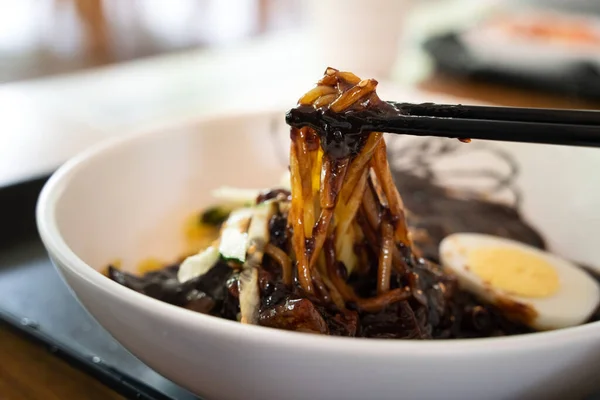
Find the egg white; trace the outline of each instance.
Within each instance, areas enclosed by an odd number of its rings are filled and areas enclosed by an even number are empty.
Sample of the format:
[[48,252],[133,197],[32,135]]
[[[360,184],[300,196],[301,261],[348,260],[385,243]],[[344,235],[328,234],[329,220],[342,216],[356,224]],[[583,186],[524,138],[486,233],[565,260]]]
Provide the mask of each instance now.
[[[514,241],[489,235],[469,233],[457,233],[446,237],[439,245],[440,260],[444,268],[455,274],[462,288],[472,293],[484,301],[494,304],[507,300],[522,304],[534,310],[537,314],[532,320],[527,322],[532,328],[539,330],[547,330],[563,328],[584,323],[591,315],[598,306],[600,299],[600,286],[587,272],[574,264],[542,250]],[[468,268],[467,261],[469,251],[480,247],[513,248],[534,255],[544,260],[555,269],[559,279],[559,288],[555,293],[547,297],[534,298],[518,296],[494,287],[484,281]]]

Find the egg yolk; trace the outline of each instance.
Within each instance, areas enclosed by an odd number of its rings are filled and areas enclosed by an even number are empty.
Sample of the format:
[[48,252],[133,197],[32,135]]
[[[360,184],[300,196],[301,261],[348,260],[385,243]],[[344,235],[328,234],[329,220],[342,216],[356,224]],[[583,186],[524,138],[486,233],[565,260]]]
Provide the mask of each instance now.
[[153,272],[163,268],[165,265],[165,263],[155,259],[146,259],[140,262],[137,266],[137,272],[141,274],[144,274],[149,272]]
[[467,259],[469,269],[485,282],[494,287],[517,296],[528,297],[548,297],[558,291],[560,285],[558,274],[551,264],[536,255],[513,248],[499,248],[489,247],[487,248],[479,248],[469,251]]

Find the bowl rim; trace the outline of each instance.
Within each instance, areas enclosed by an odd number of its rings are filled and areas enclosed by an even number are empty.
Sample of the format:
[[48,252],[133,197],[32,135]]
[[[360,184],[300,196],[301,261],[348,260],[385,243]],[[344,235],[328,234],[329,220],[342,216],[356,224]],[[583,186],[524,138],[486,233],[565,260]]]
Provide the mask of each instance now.
[[433,355],[437,357],[473,354],[483,355],[492,353],[561,346],[591,337],[600,332],[600,321],[557,330],[503,337],[441,340],[400,340],[356,338],[309,334],[245,324],[195,312],[160,301],[132,290],[113,281],[87,264],[72,251],[61,235],[56,218],[56,206],[62,193],[67,190],[70,182],[80,169],[101,155],[115,150],[123,146],[135,144],[151,137],[166,136],[177,130],[194,127],[194,134],[201,134],[202,125],[224,120],[272,117],[278,112],[284,115],[280,108],[260,111],[253,110],[238,112],[231,111],[216,113],[195,119],[190,125],[190,120],[167,127],[144,129],[105,140],[83,151],[58,168],[43,187],[36,206],[36,222],[41,239],[49,254],[54,258],[52,262],[69,271],[72,275],[112,297],[116,296],[124,301],[145,309],[149,309],[175,324],[189,325],[200,332],[206,331],[224,338],[238,341],[242,338],[258,345],[293,346],[300,348],[332,352],[347,352],[350,346],[356,356],[394,356],[411,354],[417,356]]

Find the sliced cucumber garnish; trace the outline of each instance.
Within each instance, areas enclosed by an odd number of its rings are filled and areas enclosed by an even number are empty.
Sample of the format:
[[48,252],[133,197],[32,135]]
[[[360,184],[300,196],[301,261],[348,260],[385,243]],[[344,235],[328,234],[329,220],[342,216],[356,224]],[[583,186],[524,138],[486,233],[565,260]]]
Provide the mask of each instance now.
[[221,225],[225,221],[226,221],[230,214],[236,207],[232,207],[228,205],[217,205],[209,208],[202,212],[200,216],[200,223],[213,226],[217,226]]
[[218,261],[220,256],[218,247],[211,246],[203,251],[195,255],[188,257],[182,262],[178,271],[178,280],[182,283],[207,273]]
[[223,225],[220,239],[219,250],[222,257],[227,260],[233,260],[243,264],[246,259],[246,252],[248,248],[249,239],[247,233],[250,220],[253,214],[253,209],[249,208],[244,208],[233,211]]

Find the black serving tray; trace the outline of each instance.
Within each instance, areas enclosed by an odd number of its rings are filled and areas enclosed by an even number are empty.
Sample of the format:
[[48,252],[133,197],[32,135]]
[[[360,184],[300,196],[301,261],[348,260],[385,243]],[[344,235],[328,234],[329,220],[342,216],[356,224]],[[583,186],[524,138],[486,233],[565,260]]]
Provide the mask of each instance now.
[[0,233],[0,323],[8,324],[32,340],[42,343],[49,351],[62,358],[77,368],[89,374],[127,398],[150,400],[192,400],[198,398],[155,372],[132,355],[113,339],[85,310],[71,292],[51,263],[37,233],[35,222],[35,204],[46,177],[0,189],[0,219],[2,226]]

